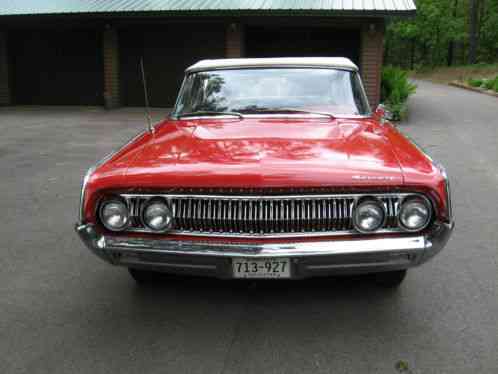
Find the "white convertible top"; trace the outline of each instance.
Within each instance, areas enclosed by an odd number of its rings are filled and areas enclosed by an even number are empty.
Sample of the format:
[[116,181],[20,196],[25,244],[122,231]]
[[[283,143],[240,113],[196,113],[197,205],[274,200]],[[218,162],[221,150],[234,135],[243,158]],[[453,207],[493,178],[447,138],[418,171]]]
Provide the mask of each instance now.
[[248,58],[222,59],[202,60],[191,66],[186,69],[186,73],[201,71],[227,69],[250,68],[286,67],[310,67],[331,68],[358,71],[358,68],[350,59],[341,57],[292,57],[290,58]]

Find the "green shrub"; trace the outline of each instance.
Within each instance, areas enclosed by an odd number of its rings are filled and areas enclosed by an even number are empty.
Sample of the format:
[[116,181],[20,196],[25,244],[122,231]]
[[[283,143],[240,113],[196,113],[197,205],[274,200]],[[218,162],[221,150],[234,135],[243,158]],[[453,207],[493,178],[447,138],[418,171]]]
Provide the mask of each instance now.
[[410,95],[416,92],[416,85],[409,82],[407,72],[399,68],[388,66],[383,69],[382,74],[381,97],[381,101],[385,104],[387,108],[393,115],[393,120],[400,120],[406,115],[406,103]]
[[489,90],[493,89],[494,85],[494,80],[488,79],[489,80],[484,80],[482,87],[487,90]]
[[498,76],[493,79],[484,80],[486,81],[483,84],[483,88],[485,88],[487,90],[497,90],[498,86]]
[[471,78],[468,80],[468,84],[473,87],[480,87],[484,84],[484,80],[483,79],[479,79]]

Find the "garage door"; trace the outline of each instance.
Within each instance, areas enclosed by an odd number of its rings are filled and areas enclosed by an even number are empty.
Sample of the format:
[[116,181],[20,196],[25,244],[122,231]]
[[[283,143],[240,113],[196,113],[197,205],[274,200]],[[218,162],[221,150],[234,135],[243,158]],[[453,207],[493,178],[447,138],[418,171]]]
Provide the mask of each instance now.
[[330,56],[337,57],[346,57],[359,64],[360,42],[360,30],[312,28],[281,28],[259,27],[257,28],[248,28],[246,32],[246,52],[249,57],[326,57]]
[[185,68],[201,59],[210,58],[224,58],[224,38],[225,33],[223,25],[210,25],[178,25],[156,28],[145,29],[141,27],[136,29],[120,30],[120,44],[121,84],[123,103],[127,106],[144,106],[144,96],[139,67],[139,57],[143,55],[151,106],[158,107],[173,107],[184,75]]
[[103,68],[100,32],[94,30],[90,31],[62,31],[25,31],[12,33],[9,39],[13,70],[12,74],[14,99],[16,104],[57,105],[103,105]]

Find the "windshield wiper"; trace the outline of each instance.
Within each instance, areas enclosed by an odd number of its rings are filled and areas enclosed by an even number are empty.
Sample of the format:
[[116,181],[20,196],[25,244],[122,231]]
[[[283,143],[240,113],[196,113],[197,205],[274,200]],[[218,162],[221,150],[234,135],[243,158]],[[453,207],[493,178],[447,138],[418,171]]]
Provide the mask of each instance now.
[[251,112],[258,113],[283,113],[287,112],[298,113],[303,113],[327,116],[332,119],[336,118],[333,114],[324,112],[311,111],[303,109],[293,108],[254,108],[256,109],[251,109]]
[[190,112],[177,115],[176,116],[177,120],[179,118],[187,117],[200,116],[220,116],[224,115],[229,116],[235,116],[241,119],[245,118],[244,117],[241,113],[229,111],[222,112],[214,111],[193,111],[195,112]]

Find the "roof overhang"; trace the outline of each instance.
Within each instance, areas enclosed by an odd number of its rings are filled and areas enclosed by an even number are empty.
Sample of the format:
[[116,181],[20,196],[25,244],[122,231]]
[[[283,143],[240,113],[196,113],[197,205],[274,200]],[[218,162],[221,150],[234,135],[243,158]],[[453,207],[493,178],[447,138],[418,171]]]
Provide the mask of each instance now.
[[0,8],[0,16],[69,15],[132,16],[139,16],[156,15],[172,17],[176,16],[189,17],[199,16],[222,17],[263,16],[286,16],[373,17],[410,16],[415,15],[416,7],[413,0],[353,0],[343,1],[333,0],[311,1],[300,0],[296,1],[266,0],[224,0],[220,1],[204,0],[158,0],[154,1],[144,0],[127,1],[117,0],[70,0],[50,1],[28,0],[10,0]]

